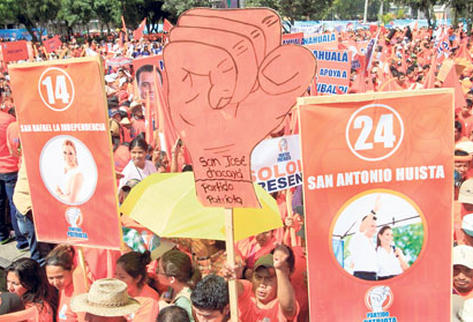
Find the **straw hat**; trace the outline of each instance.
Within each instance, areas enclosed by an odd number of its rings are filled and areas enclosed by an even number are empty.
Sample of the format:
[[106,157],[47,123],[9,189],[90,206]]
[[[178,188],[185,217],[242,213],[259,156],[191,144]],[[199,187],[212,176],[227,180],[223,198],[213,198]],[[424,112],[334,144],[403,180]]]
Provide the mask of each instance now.
[[130,297],[127,292],[127,284],[117,279],[110,278],[96,280],[92,285],[88,293],[78,295],[72,298],[71,303],[71,308],[73,312],[85,312],[100,316],[110,317],[115,316],[123,316],[133,313],[139,309],[140,305],[138,301]]

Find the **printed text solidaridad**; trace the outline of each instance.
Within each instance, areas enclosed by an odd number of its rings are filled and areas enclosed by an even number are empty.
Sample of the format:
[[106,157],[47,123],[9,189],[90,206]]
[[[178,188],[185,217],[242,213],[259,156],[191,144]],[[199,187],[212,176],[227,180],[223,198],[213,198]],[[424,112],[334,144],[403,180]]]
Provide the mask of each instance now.
[[420,165],[422,166],[400,167],[393,169],[388,168],[382,169],[375,169],[355,171],[346,172],[342,172],[335,174],[328,174],[312,176],[308,176],[307,181],[308,189],[311,190],[350,186],[354,185],[365,184],[382,183],[396,181],[432,180],[445,178],[445,171],[443,165]]

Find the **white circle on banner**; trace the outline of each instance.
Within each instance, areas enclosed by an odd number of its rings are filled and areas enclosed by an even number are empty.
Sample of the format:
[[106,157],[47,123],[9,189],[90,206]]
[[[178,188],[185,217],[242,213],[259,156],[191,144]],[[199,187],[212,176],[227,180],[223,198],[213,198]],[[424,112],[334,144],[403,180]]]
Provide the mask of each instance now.
[[80,205],[88,201],[94,195],[97,185],[98,173],[96,164],[91,152],[85,144],[80,140],[72,136],[66,135],[58,135],[50,139],[42,148],[39,160],[39,168],[41,177],[44,184],[51,195],[61,202],[68,205]]
[[[401,117],[395,109],[385,104],[371,104],[360,107],[352,114],[347,124],[345,134],[347,144],[351,152],[359,158],[363,160],[371,162],[378,161],[388,158],[398,149],[402,142],[404,134],[404,125]],[[377,116],[381,114],[375,125],[372,116]],[[388,112],[386,115],[379,112],[383,109]],[[360,134],[354,133],[357,129],[361,129]],[[356,136],[356,142],[353,142]],[[379,146],[383,143],[383,147]]]
[[73,103],[75,95],[75,90],[73,82],[67,72],[60,68],[56,67],[50,67],[45,69],[40,76],[38,83],[38,92],[43,103],[51,110],[59,112],[67,110]]

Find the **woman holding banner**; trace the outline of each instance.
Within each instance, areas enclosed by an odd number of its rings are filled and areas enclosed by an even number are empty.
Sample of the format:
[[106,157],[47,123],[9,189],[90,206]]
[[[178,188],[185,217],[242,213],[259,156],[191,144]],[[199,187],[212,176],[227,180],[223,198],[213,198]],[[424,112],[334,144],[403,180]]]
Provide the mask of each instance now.
[[376,250],[378,262],[378,273],[377,271],[378,280],[382,280],[391,278],[400,274],[408,268],[409,266],[403,254],[402,250],[394,245],[393,237],[393,233],[391,227],[386,225],[382,227],[379,231],[377,235],[377,245]]
[[63,154],[65,166],[64,167],[64,177],[63,181],[61,185],[56,187],[56,192],[59,198],[63,201],[67,203],[74,203],[78,202],[80,194],[83,184],[84,180],[84,176],[79,167],[77,156],[77,150],[75,144],[70,139],[66,139],[63,144]]

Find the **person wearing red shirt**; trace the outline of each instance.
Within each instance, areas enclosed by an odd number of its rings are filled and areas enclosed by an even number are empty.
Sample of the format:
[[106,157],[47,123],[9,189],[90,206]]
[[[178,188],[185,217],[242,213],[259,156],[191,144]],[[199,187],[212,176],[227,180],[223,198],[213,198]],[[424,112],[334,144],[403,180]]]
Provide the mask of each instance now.
[[50,252],[46,258],[45,270],[49,284],[55,287],[59,293],[59,303],[57,311],[56,321],[61,322],[61,321],[74,322],[84,319],[84,314],[72,312],[70,306],[71,298],[75,295],[85,291],[85,285],[75,285],[74,276],[74,272],[76,268],[74,264],[74,259],[75,251],[73,247],[69,245],[58,245]]
[[291,321],[297,321],[298,314],[300,309],[296,299],[294,289],[289,278],[294,268],[294,256],[291,250],[287,246],[281,245],[276,247],[273,254],[269,254],[259,258],[256,262],[251,282],[244,280],[237,280],[239,319],[241,321],[252,321],[256,322],[269,321],[276,321],[280,322]]
[[471,100],[467,100],[466,104],[462,107],[460,112],[456,115],[458,115],[458,120],[460,120],[463,124],[464,125],[463,130],[463,135],[468,137],[471,133],[473,129],[473,116],[472,111],[473,103]]
[[19,229],[16,217],[16,211],[17,211],[12,199],[18,173],[18,157],[11,155],[7,143],[7,128],[11,123],[15,122],[15,118],[11,114],[0,111],[0,243],[5,243],[10,240],[9,233],[9,227],[6,223],[4,215],[5,213],[7,203],[8,201],[10,212],[11,222],[17,242],[17,249],[23,249],[28,247],[28,242]]
[[136,102],[132,102],[130,106],[131,113],[132,117],[131,124],[132,127],[131,132],[131,137],[134,138],[140,134],[146,132],[146,128],[145,123],[142,106],[141,103]]

